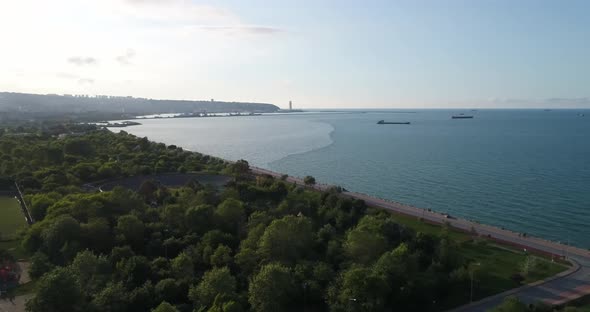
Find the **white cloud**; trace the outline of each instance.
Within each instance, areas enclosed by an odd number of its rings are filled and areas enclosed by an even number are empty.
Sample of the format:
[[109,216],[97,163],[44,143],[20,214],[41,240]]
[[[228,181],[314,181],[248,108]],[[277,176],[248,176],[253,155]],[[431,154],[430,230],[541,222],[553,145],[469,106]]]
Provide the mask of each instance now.
[[227,87],[226,75],[237,86],[242,86],[236,80],[233,68],[268,61],[278,47],[280,30],[274,27],[249,23],[232,11],[222,7],[195,4],[191,1],[175,0],[56,0],[50,1],[21,0],[17,1],[0,1],[0,39],[9,44],[3,45],[0,60],[0,90],[47,93],[94,93],[179,98],[199,98],[200,93],[207,97],[217,94],[229,95],[231,91]]
[[96,58],[90,57],[72,56],[74,57],[70,57],[67,59],[68,63],[70,63],[79,66],[90,65],[94,65],[98,62]]
[[136,54],[134,50],[132,49],[128,49],[124,55],[120,55],[115,58],[115,59],[118,63],[123,65],[127,65],[131,64],[131,59],[135,57]]
[[78,82],[76,83],[83,84],[93,84],[95,81],[95,79],[86,77],[81,77],[78,75],[69,73],[65,73],[61,72],[63,73],[58,73],[56,76],[59,78],[69,80],[74,80]]
[[97,3],[99,8],[118,15],[126,19],[137,21],[150,22],[159,27],[184,27],[188,26],[198,28],[205,30],[217,31],[221,33],[244,34],[271,34],[280,33],[279,29],[274,27],[247,23],[238,15],[232,11],[220,6],[197,4],[189,0],[105,0]]

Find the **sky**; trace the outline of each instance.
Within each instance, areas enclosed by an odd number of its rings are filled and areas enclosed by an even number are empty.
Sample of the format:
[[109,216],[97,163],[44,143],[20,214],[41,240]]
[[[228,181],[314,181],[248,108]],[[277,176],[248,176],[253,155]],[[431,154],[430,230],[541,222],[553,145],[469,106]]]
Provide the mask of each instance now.
[[463,107],[481,108],[574,107],[590,108],[590,1],[498,0],[395,1],[299,0],[295,1],[231,0],[209,1],[179,0],[0,0],[0,91],[42,93],[134,96],[161,99],[207,99],[272,103],[285,108],[291,99],[295,108],[430,108]]

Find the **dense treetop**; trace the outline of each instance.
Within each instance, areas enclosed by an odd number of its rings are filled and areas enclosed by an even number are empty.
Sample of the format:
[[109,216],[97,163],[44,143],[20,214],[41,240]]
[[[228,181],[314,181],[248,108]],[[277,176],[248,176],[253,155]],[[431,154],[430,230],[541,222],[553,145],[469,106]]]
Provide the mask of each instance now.
[[24,135],[11,135],[5,134],[0,137],[0,177],[16,179],[26,190],[32,191],[55,192],[67,193],[87,182],[128,176],[167,172],[206,171],[218,172],[225,167],[223,160],[183,150],[174,146],[152,143],[145,138],[141,139],[123,132],[116,134],[106,130],[90,130],[83,132],[53,136],[47,132],[34,132]]
[[[364,202],[341,198],[337,189],[321,193],[266,176],[251,177],[246,161],[230,164],[215,158],[156,143],[121,132],[117,134],[106,131],[89,131],[84,134],[62,138],[41,134],[22,137],[0,135],[0,175],[7,179],[15,179],[22,185],[36,222],[23,236],[22,246],[32,255],[31,276],[38,280],[37,295],[28,305],[29,311],[288,311],[437,311],[463,302],[469,286],[469,263],[458,254],[456,245],[444,231],[438,236],[415,232],[396,223],[388,213],[367,208]],[[84,185],[92,181],[143,174],[188,171],[224,172],[235,178],[223,188],[216,188],[193,181],[185,186],[172,189],[147,180],[137,191],[117,188],[109,192],[99,192]]]

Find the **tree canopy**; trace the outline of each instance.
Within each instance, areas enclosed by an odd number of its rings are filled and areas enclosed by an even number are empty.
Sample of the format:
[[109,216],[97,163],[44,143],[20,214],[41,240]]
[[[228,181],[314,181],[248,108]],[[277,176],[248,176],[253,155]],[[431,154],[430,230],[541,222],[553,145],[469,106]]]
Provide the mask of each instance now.
[[[400,225],[386,212],[368,208],[364,202],[342,197],[338,188],[321,192],[299,186],[272,176],[253,176],[248,163],[242,160],[232,164],[212,157],[153,142],[121,132],[117,134],[100,130],[88,130],[85,134],[62,138],[41,133],[27,137],[27,145],[23,145],[13,136],[0,136],[0,177],[17,181],[23,188],[36,221],[23,235],[22,247],[32,255],[31,276],[38,281],[37,295],[28,305],[28,311],[249,311],[373,311],[378,310],[433,311],[452,306],[465,292],[465,274],[470,262],[458,256],[456,244],[443,233],[439,236],[417,233]],[[118,188],[102,192],[87,185],[93,181],[159,173],[185,171],[224,172],[234,177],[226,186],[218,187],[193,182],[170,188],[155,182],[146,182],[137,190]],[[316,179],[306,176],[306,184],[313,185]]]

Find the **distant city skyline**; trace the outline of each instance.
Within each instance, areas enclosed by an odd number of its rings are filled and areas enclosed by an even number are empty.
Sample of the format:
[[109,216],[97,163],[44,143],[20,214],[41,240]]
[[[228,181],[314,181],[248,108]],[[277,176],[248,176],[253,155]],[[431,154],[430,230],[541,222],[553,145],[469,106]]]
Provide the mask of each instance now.
[[496,108],[590,108],[590,21],[587,17],[590,7],[588,1],[467,1],[288,1],[253,1],[129,0],[55,1],[10,0],[0,3],[0,33],[4,43],[0,55],[0,91],[46,94],[50,93],[125,96],[144,98],[201,100],[214,98],[224,101],[262,102],[288,108],[290,100],[298,108],[443,108],[447,107]]

